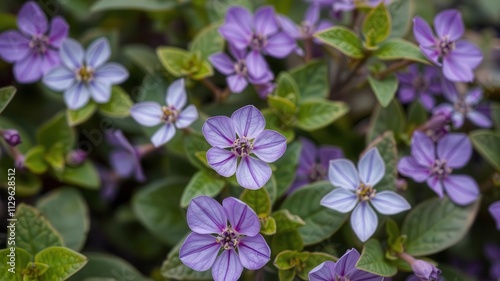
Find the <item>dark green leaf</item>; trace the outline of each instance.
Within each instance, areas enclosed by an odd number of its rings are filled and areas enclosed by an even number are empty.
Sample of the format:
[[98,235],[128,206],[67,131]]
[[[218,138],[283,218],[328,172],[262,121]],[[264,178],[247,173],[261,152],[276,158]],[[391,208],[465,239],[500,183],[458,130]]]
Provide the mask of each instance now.
[[394,74],[390,74],[382,80],[377,79],[371,76],[368,77],[369,83],[377,99],[382,106],[383,107],[387,107],[394,97],[398,88],[398,80]]
[[[117,281],[124,278],[133,281],[151,281],[151,280],[142,276],[142,274],[126,261],[118,257],[109,254],[97,253],[85,253],[88,259],[88,262],[83,269],[78,272],[69,279],[69,281],[76,281],[87,280],[87,278],[111,278],[113,280]],[[103,279],[108,281],[109,279]]]
[[297,141],[292,143],[288,145],[287,149],[283,156],[274,163],[276,167],[276,171],[273,171],[273,175],[276,179],[277,187],[277,197],[282,196],[289,188],[293,182],[295,178],[296,170],[299,160],[301,149],[301,143]]
[[16,94],[16,88],[12,86],[7,86],[9,87],[4,87],[0,88],[0,114],[1,114]]
[[396,140],[392,131],[388,131],[375,139],[367,146],[367,150],[373,147],[377,148],[384,161],[385,167],[385,174],[381,181],[375,186],[378,191],[383,190],[396,190],[396,183],[398,171],[397,167],[398,163],[398,157]]
[[300,95],[301,100],[304,101],[308,99],[322,98],[326,98],[328,94],[329,90],[328,72],[327,67],[325,62],[320,60],[312,61],[306,64],[293,69],[290,72],[291,76],[294,78],[299,89]]
[[189,134],[184,136],[184,144],[186,152],[186,155],[190,163],[199,169],[204,169],[208,168],[206,165],[206,161],[201,161],[196,155],[196,153],[205,153],[212,147],[207,142],[201,134]]
[[97,169],[91,161],[87,161],[82,164],[78,166],[74,167],[66,167],[66,168],[61,176],[61,181],[68,184],[73,184],[77,186],[86,188],[91,189],[99,189],[101,181]]
[[169,10],[175,8],[181,3],[190,1],[188,0],[141,0],[140,2],[132,0],[98,0],[93,4],[91,8],[91,12],[98,12],[110,10],[134,10],[153,11],[151,12]]
[[358,261],[356,265],[357,268],[371,273],[385,277],[391,277],[397,273],[397,267],[389,261],[385,259],[385,255],[380,244],[378,240],[374,239],[370,239],[370,240],[366,242],[362,251],[361,256]]
[[180,206],[185,209],[189,204],[193,198],[203,195],[213,197],[220,193],[223,188],[225,184],[225,181],[213,172],[208,170],[202,170],[204,171],[199,171],[193,176],[184,190],[182,196],[180,200]]
[[406,125],[404,124],[406,123],[404,114],[400,104],[394,99],[387,107],[383,108],[379,106],[376,107],[375,111],[372,115],[370,123],[370,129],[367,135],[367,143],[371,142],[377,137],[385,132],[389,130],[393,131],[395,136],[396,137],[404,131]]
[[76,139],[75,134],[72,128],[68,126],[66,121],[64,112],[60,112],[55,116],[40,127],[37,132],[37,138],[38,144],[43,145],[47,149],[51,147],[54,143],[59,142],[64,143],[64,150],[67,154],[73,147]]
[[475,148],[496,170],[500,171],[500,133],[492,131],[482,130],[477,130],[470,133],[470,138]]

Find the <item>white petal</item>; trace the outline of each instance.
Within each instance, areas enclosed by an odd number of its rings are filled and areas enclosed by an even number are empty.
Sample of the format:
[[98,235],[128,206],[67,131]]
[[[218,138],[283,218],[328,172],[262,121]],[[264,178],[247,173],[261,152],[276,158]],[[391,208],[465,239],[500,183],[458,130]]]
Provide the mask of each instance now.
[[104,37],[96,40],[88,47],[86,55],[86,64],[94,69],[98,68],[106,62],[109,58],[111,54],[110,46],[108,40]]
[[87,104],[90,98],[90,93],[87,87],[82,83],[78,83],[67,90],[65,91],[63,96],[66,104],[67,105],[69,109],[76,110],[81,108]]
[[351,219],[350,220],[352,228],[361,242],[367,241],[375,232],[377,228],[378,224],[378,219],[376,214],[374,211],[366,202],[362,202],[356,207],[351,215]]
[[357,197],[354,193],[343,188],[337,188],[332,191],[323,197],[320,202],[321,205],[339,212],[343,213],[347,213],[353,210],[357,203],[358,202]]
[[48,72],[43,78],[43,82],[46,86],[55,91],[62,91],[67,89],[71,87],[76,81],[74,73],[68,69],[64,67],[56,67]]
[[150,127],[160,124],[163,114],[161,107],[158,103],[154,102],[142,102],[140,103],[134,104],[130,110],[130,113],[133,119],[141,125]]
[[380,214],[389,215],[393,215],[411,209],[411,205],[406,201],[406,199],[392,191],[383,191],[376,194],[375,197],[370,200],[371,203],[374,207]]
[[99,80],[107,82],[111,84],[119,84],[123,82],[128,78],[129,74],[127,70],[121,65],[116,63],[106,63],[106,64],[100,67],[96,70],[94,74],[96,80]]
[[168,87],[166,98],[166,104],[173,107],[178,110],[182,109],[185,105],[187,100],[187,95],[186,95],[184,79],[179,79],[175,81]]
[[330,161],[328,176],[329,179],[332,184],[337,187],[341,187],[350,190],[354,190],[358,187],[360,182],[358,177],[358,173],[353,163],[346,159],[336,159]]
[[366,184],[371,186],[375,186],[383,177],[385,173],[385,165],[383,160],[377,148],[373,148],[366,152],[360,160],[358,164],[359,175],[362,182]]
[[152,136],[151,141],[155,147],[159,147],[164,144],[171,140],[172,138],[175,134],[176,129],[175,128],[172,124],[166,124],[163,126]]
[[191,125],[191,124],[198,119],[198,112],[195,106],[194,105],[190,105],[183,110],[182,110],[176,122],[176,127],[179,128],[185,128]]
[[109,101],[111,97],[111,85],[107,83],[97,82],[99,81],[93,81],[89,86],[90,93],[94,101],[101,104],[109,102]]
[[80,43],[72,39],[66,39],[62,44],[60,51],[60,57],[64,65],[70,69],[74,70],[78,70],[83,64],[85,54],[83,48]]

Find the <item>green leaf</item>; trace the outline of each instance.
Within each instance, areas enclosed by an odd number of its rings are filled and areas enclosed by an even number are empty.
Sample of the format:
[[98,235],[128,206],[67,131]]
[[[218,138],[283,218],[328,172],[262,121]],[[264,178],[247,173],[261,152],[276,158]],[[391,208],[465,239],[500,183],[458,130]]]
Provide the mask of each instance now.
[[363,58],[365,55],[363,51],[363,46],[361,41],[358,37],[355,32],[345,27],[337,26],[333,27],[319,32],[314,35],[314,36],[323,43],[336,49],[344,54],[349,57],[359,59]]
[[330,255],[324,253],[316,252],[299,252],[295,251],[285,250],[278,254],[275,259],[273,263],[278,269],[283,270],[290,270],[294,272],[303,280],[308,280],[308,273],[317,266],[322,263],[326,261],[336,261],[337,259]]
[[300,253],[302,252],[293,251],[289,250],[285,250],[285,251],[280,252],[276,257],[273,263],[275,267],[281,270],[285,270],[294,268],[307,258],[308,253],[306,252]]
[[296,275],[295,270],[279,270],[278,277],[279,277],[279,281],[293,281]]
[[180,206],[185,209],[189,204],[193,198],[203,195],[213,197],[220,193],[223,188],[225,184],[225,181],[217,175],[211,171],[207,170],[202,170],[204,171],[199,171],[193,176],[184,190],[181,197],[180,202]]
[[[204,60],[200,62],[199,61],[199,65],[195,72],[189,72],[189,77],[195,80],[201,80],[208,77],[213,76],[213,69],[211,65],[208,61]],[[196,63],[196,62],[197,61],[193,62]]]
[[16,235],[16,246],[26,250],[32,254],[36,254],[46,248],[53,246],[63,246],[63,241],[59,233],[54,228],[38,210],[28,205],[21,203],[18,207],[16,213],[17,224],[15,229]]
[[368,145],[366,151],[373,147],[377,148],[384,161],[385,167],[385,174],[381,181],[376,185],[377,191],[386,190],[396,190],[396,183],[398,171],[397,167],[398,163],[398,157],[396,140],[392,131],[388,131],[375,139]]
[[300,92],[297,84],[293,77],[288,73],[286,72],[281,72],[277,79],[277,86],[275,92],[276,96],[284,98],[288,100],[294,104],[298,103],[300,99]]
[[172,9],[176,7],[181,3],[189,1],[187,0],[141,0],[140,2],[132,0],[98,0],[91,6],[90,11],[93,12],[98,12],[110,10],[138,10],[155,12],[159,11],[163,11]]
[[263,114],[266,121],[267,128],[273,130],[277,131],[285,136],[288,142],[292,142],[295,137],[295,132],[290,124],[295,120],[295,116],[287,116],[289,117],[278,116],[276,112],[268,108],[262,110],[262,114]]
[[470,276],[458,269],[458,268],[445,265],[439,264],[439,269],[442,270],[442,274],[443,280],[454,281],[472,281],[477,280],[477,279]]
[[500,131],[500,103],[492,103],[491,108],[491,116],[496,128],[496,131]]
[[383,107],[387,107],[394,97],[398,88],[398,80],[394,74],[390,74],[382,80],[379,80],[371,76],[368,76],[368,81],[377,99],[382,106]]
[[268,192],[266,188],[262,188],[255,190],[245,189],[243,193],[241,194],[240,199],[247,204],[250,208],[254,210],[257,215],[261,218],[265,218],[270,214],[271,210],[271,200]]
[[184,136],[184,144],[186,155],[190,163],[194,166],[199,169],[207,169],[206,161],[201,161],[196,155],[196,153],[206,153],[211,147],[202,135],[193,133],[194,134],[189,134]]
[[375,51],[374,55],[378,58],[382,60],[400,60],[404,59],[408,60],[422,63],[426,64],[430,64],[429,62],[418,47],[418,46],[411,42],[403,39],[398,38],[394,38],[380,44],[379,48]]
[[118,257],[112,255],[100,253],[85,253],[88,259],[88,263],[78,272],[69,279],[71,281],[79,281],[83,280],[87,281],[90,278],[112,278],[111,280],[117,281],[121,280],[142,281],[152,281],[149,279],[145,278],[142,274],[126,261]]
[[384,3],[380,3],[380,4],[371,10],[366,16],[363,23],[362,30],[365,37],[367,46],[372,47],[385,40],[389,35],[391,31],[391,18],[389,12],[386,7]]
[[45,150],[43,146],[40,145],[32,147],[26,154],[25,157],[25,161],[24,165],[32,172],[36,174],[41,174],[45,172],[48,168],[48,166],[44,159]]
[[202,59],[208,59],[209,56],[215,53],[222,52],[224,48],[224,40],[218,31],[219,27],[220,27],[220,23],[215,23],[205,27],[201,30],[198,33],[194,38],[190,46],[190,52],[200,52]]
[[[161,70],[158,58],[156,54],[154,49],[147,45],[141,44],[131,44],[123,47],[123,54],[143,71],[146,73],[153,75]],[[153,77],[147,77],[144,79],[150,79]]]
[[[271,244],[271,253],[279,253],[285,250],[292,250],[301,251],[304,247],[303,240],[298,230],[293,230],[282,233],[278,232],[272,237]],[[276,229],[279,231],[279,228]]]
[[391,25],[392,25],[390,37],[405,37],[406,34],[411,24],[412,15],[412,11],[413,1],[401,0],[393,0],[388,6],[389,12],[391,16]]
[[156,181],[140,189],[134,196],[132,200],[132,204],[134,212],[141,223],[153,234],[159,239],[168,245],[175,245],[188,231],[183,212],[178,206],[183,190],[186,184],[185,180],[173,177],[168,177],[167,179]]
[[397,267],[389,261],[385,259],[385,255],[380,244],[378,240],[374,239],[371,239],[365,243],[365,244],[360,257],[356,265],[357,268],[371,273],[385,277],[389,277],[394,276],[397,272]]
[[276,233],[277,227],[276,222],[274,218],[269,216],[270,217],[260,218],[261,226],[260,234],[261,233],[265,235],[272,235]]
[[85,243],[90,224],[89,219],[88,208],[84,198],[76,189],[69,187],[64,187],[53,191],[45,195],[37,201],[36,205],[39,210],[51,223],[54,227],[62,236],[65,246],[74,250],[78,251],[82,249]]
[[476,150],[480,153],[482,157],[486,160],[498,171],[500,171],[500,133],[492,131],[484,130],[477,130],[470,133],[470,138]]
[[[305,225],[298,229],[304,241],[305,246],[315,244],[333,235],[342,225],[346,220],[349,214],[344,214],[331,210],[320,205],[320,202],[323,197],[333,189],[332,185],[329,182],[323,181],[306,186],[294,192],[283,202],[282,208],[287,209],[293,214],[297,215],[305,221]],[[309,202],[306,204],[303,202]]]
[[390,130],[394,132],[395,137],[399,136],[404,130],[406,125],[405,117],[403,113],[403,109],[396,99],[392,99],[394,100],[385,108],[377,106],[372,116],[370,123],[370,129],[367,135],[367,143],[371,142],[377,137],[385,132]]
[[295,230],[305,225],[305,223],[299,216],[291,214],[288,209],[280,209],[272,214],[272,217],[275,219],[277,227],[277,232],[280,233],[284,233]]
[[63,171],[65,166],[65,158],[64,143],[60,142],[55,142],[49,149],[45,154],[44,157],[45,161],[55,170],[55,172],[59,173]]
[[72,250],[68,248],[62,247],[49,247],[36,254],[35,258],[35,262],[47,264],[49,267],[45,273],[39,277],[39,281],[62,281],[67,279],[78,271],[87,263],[88,259],[83,255]]
[[122,118],[126,117],[130,115],[130,109],[133,104],[133,102],[127,93],[119,86],[113,86],[112,88],[110,100],[104,104],[98,104],[99,111],[105,115],[111,117]]
[[293,120],[295,116],[297,107],[296,106],[292,101],[286,98],[280,96],[276,96],[270,95],[267,98],[269,107],[273,112],[283,120]]
[[73,127],[77,125],[81,124],[88,120],[94,114],[97,109],[96,103],[92,102],[88,102],[83,108],[76,110],[69,110],[69,108],[66,112],[66,118],[69,126]]
[[170,279],[177,280],[190,280],[194,281],[201,280],[213,280],[212,275],[210,270],[199,272],[201,271],[196,271],[190,268],[183,264],[177,254],[176,256],[170,257],[164,262],[161,268],[161,273],[163,277]]
[[406,239],[406,237],[400,235],[400,231],[398,226],[396,222],[392,219],[388,219],[386,222],[386,231],[388,235],[388,243],[391,250],[397,252],[395,253],[400,253],[404,252],[404,243]]
[[406,217],[402,227],[402,234],[407,236],[405,248],[405,252],[414,256],[423,256],[437,253],[452,246],[460,241],[466,235],[474,220],[480,204],[480,199],[468,206],[464,207],[455,205],[448,199],[433,198],[429,200],[425,201],[414,207]]
[[187,51],[179,48],[171,47],[159,47],[156,51],[158,57],[162,65],[166,68],[168,72],[174,76],[179,77],[184,76],[185,72],[184,71],[184,63],[190,59],[191,54]]
[[[31,261],[32,257],[28,252],[20,248],[15,248],[12,253],[10,246],[9,248],[0,250],[0,280],[19,281],[23,281],[23,277],[22,272]],[[14,256],[14,261],[11,260],[12,256]]]
[[336,102],[320,100],[310,100],[301,104],[299,109],[297,127],[306,131],[313,131],[325,127],[346,114],[349,109],[348,105],[342,102]]
[[426,122],[428,118],[428,113],[426,109],[423,106],[420,101],[415,101],[409,106],[408,111],[408,123],[413,125],[416,126],[420,125]]
[[16,92],[17,91],[15,87],[11,86],[6,86],[8,87],[4,87],[0,88],[0,114],[2,113],[13,98],[15,96]]
[[66,168],[61,176],[61,181],[68,184],[73,184],[77,186],[86,188],[91,189],[99,189],[101,181],[98,172],[96,168],[91,161],[85,161],[84,163],[78,166],[74,167],[66,167]]
[[297,141],[289,144],[283,156],[274,163],[276,167],[276,171],[273,171],[273,175],[276,179],[277,187],[277,197],[281,196],[289,189],[295,178],[296,173],[296,169],[298,164],[301,151],[301,143]]
[[76,138],[75,134],[73,130],[67,123],[65,119],[65,112],[60,112],[55,116],[40,127],[37,132],[37,138],[38,144],[42,145],[46,148],[51,147],[54,143],[59,142],[64,143],[64,149],[65,153],[69,152],[73,148]]
[[299,89],[300,95],[301,100],[304,101],[309,99],[322,98],[327,98],[329,91],[328,70],[325,62],[320,60],[316,61],[312,61],[306,64],[293,69],[290,72],[291,75],[296,82]]
[[303,280],[307,280],[309,272],[320,264],[326,261],[334,261],[338,260],[334,257],[325,253],[317,252],[311,252],[313,253],[308,253],[307,259],[301,264],[300,270],[297,271],[297,275]]
[[47,264],[35,262],[30,262],[22,272],[24,276],[24,280],[31,281],[31,280],[36,281],[40,280],[37,278],[42,275],[46,272],[49,267]]

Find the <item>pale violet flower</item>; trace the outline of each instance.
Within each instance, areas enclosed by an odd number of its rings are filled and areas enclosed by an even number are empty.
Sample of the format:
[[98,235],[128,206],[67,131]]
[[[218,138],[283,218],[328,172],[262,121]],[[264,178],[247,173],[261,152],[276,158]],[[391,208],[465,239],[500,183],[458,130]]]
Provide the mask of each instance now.
[[385,173],[385,165],[381,156],[376,148],[372,148],[359,160],[357,170],[352,162],[346,159],[338,159],[330,161],[328,176],[331,183],[338,188],[324,196],[320,203],[321,205],[339,212],[344,213],[354,210],[351,215],[350,221],[352,228],[358,237],[362,242],[366,241],[373,235],[377,228],[378,224],[378,218],[371,205],[381,214],[386,215],[393,215],[411,209],[410,204],[401,196],[392,191],[384,191],[377,193],[374,187],[383,177]]

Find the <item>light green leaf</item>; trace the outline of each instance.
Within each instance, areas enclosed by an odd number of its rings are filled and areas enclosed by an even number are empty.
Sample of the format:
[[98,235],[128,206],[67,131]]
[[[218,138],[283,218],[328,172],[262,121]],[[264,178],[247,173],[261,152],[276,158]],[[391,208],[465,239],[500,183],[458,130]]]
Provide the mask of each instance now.
[[69,152],[73,148],[76,138],[75,134],[73,130],[67,123],[65,119],[65,112],[60,112],[55,116],[51,119],[42,125],[38,130],[36,135],[38,144],[42,145],[46,148],[51,147],[54,143],[58,142],[62,142],[64,145],[64,149],[65,153]]
[[[14,248],[15,250],[11,253],[10,248],[0,250],[0,280],[11,281],[23,281],[23,277],[22,272],[31,261],[32,257],[28,252],[20,248]],[[10,259],[14,256],[14,260]]]
[[385,277],[389,277],[394,276],[397,272],[397,267],[389,261],[385,259],[385,255],[380,244],[378,240],[374,239],[371,239],[365,243],[365,244],[360,257],[356,265],[357,268],[377,275]]
[[0,88],[0,114],[2,113],[13,98],[15,96],[16,92],[17,91],[15,87],[11,86],[6,86],[8,87],[4,87]]
[[296,113],[296,109],[297,109],[296,105],[290,100],[286,98],[280,96],[276,96],[270,95],[267,98],[269,107],[274,113],[282,119],[285,120],[293,120]]
[[385,167],[385,174],[381,181],[375,186],[377,191],[386,190],[396,190],[396,182],[398,171],[397,167],[398,161],[397,145],[392,131],[388,131],[375,139],[367,146],[366,151],[374,147],[377,148],[384,161]]
[[390,130],[393,131],[396,138],[404,131],[406,122],[402,107],[395,98],[387,107],[377,106],[371,118],[370,123],[370,127],[369,131],[367,135],[367,143],[371,142],[377,137],[385,132]]
[[185,62],[189,61],[191,54],[187,51],[179,48],[171,47],[159,47],[156,51],[158,57],[162,65],[166,68],[168,72],[174,76],[179,77],[184,76],[185,72],[184,67]]
[[68,184],[73,184],[77,186],[86,188],[91,189],[99,189],[101,181],[98,172],[96,168],[91,161],[85,161],[84,163],[78,166],[74,167],[66,167],[66,168],[61,176],[61,181]]
[[301,100],[304,101],[308,99],[323,98],[327,98],[329,91],[328,70],[325,62],[320,60],[316,61],[312,61],[306,64],[293,69],[290,72],[291,75],[296,82],[299,89],[300,95]]
[[26,154],[25,157],[25,161],[24,165],[32,172],[36,174],[41,174],[45,172],[48,168],[48,166],[44,159],[45,150],[43,146],[40,145],[32,147]]
[[293,123],[295,119],[295,116],[290,116],[286,117],[279,116],[269,108],[266,108],[261,111],[266,121],[266,128],[277,131],[286,137],[287,142],[292,142],[295,137],[295,132],[292,127],[291,123]]
[[119,86],[113,86],[110,99],[107,103],[103,104],[98,104],[99,111],[105,115],[111,117],[123,118],[130,115],[130,109],[133,104],[133,102],[127,93]]
[[486,160],[498,171],[500,171],[500,133],[492,131],[484,130],[477,130],[470,133],[470,138],[476,150],[480,153],[482,157]]
[[223,188],[225,184],[225,181],[212,171],[206,170],[198,171],[191,179],[188,184],[185,188],[182,194],[180,201],[180,206],[185,209],[189,204],[193,198],[203,195],[213,197],[220,193]]
[[110,278],[117,281],[121,280],[146,281],[151,281],[150,279],[146,278],[136,269],[126,261],[118,257],[112,255],[100,253],[85,253],[88,259],[88,263],[78,272],[69,279],[69,281],[77,281],[86,280],[90,278]]
[[301,252],[303,253],[296,251],[286,250],[281,252],[276,256],[276,257],[273,263],[275,267],[281,270],[286,270],[291,269],[299,265],[303,262],[303,260],[307,259],[308,253],[309,252]]
[[411,20],[413,17],[413,1],[403,0],[392,0],[388,7],[389,12],[391,16],[391,32],[390,37],[394,38],[395,37],[405,37],[411,24]]
[[400,60],[404,59],[408,60],[422,63],[427,64],[431,64],[422,53],[418,46],[411,42],[403,39],[398,38],[394,38],[380,44],[379,48],[375,51],[374,55],[378,58],[382,60]]
[[265,218],[270,214],[271,210],[271,200],[268,192],[266,188],[262,188],[255,190],[245,189],[243,193],[241,194],[240,199],[247,204],[250,208],[254,210],[257,215],[261,218]]
[[275,95],[283,98],[290,101],[291,103],[296,104],[299,102],[300,98],[300,91],[296,82],[292,76],[289,73],[285,72],[281,72],[277,79],[277,86],[275,91]]
[[288,145],[287,149],[283,156],[274,163],[276,167],[276,171],[273,171],[273,175],[276,179],[277,187],[277,197],[281,196],[289,189],[295,178],[297,165],[298,165],[301,149],[301,143],[297,141],[292,143]]
[[35,257],[35,262],[44,263],[48,265],[49,267],[45,273],[39,277],[39,281],[64,281],[81,269],[89,260],[83,255],[68,248],[62,247],[49,247],[38,253]]
[[60,142],[55,142],[49,149],[45,154],[44,157],[45,161],[53,168],[56,173],[59,173],[63,171],[65,166],[65,160],[64,143]]
[[205,27],[201,30],[198,33],[194,38],[189,48],[191,52],[200,52],[202,59],[208,59],[209,56],[215,53],[222,52],[224,48],[224,40],[218,31],[219,27],[220,27],[220,23],[215,23]]
[[276,233],[277,227],[275,219],[272,217],[267,217],[263,218],[260,218],[261,226],[260,234],[261,233],[264,235],[273,235]]
[[305,225],[305,223],[299,216],[291,214],[288,209],[280,209],[272,214],[272,217],[275,219],[277,227],[277,233],[284,233],[295,230],[299,228],[304,225]]
[[[212,66],[208,61],[204,60],[200,62],[199,63],[199,68],[194,72],[189,72],[189,77],[195,80],[201,80],[208,77],[213,76],[213,70]],[[196,61],[193,62],[196,63]]]
[[91,12],[98,12],[110,10],[138,10],[155,12],[159,11],[163,11],[172,9],[176,7],[180,4],[184,2],[188,2],[190,0],[141,0],[140,2],[132,0],[98,0],[90,8]]
[[93,102],[88,102],[83,108],[76,110],[69,110],[69,108],[66,112],[66,118],[69,126],[73,127],[77,125],[81,124],[88,120],[95,112],[97,108],[96,104]]
[[363,46],[361,41],[355,33],[351,30],[347,28],[339,26],[336,26],[319,32],[314,35],[314,36],[325,44],[334,48],[346,55],[352,58],[360,59],[364,57]]
[[368,76],[368,81],[377,99],[382,106],[383,107],[387,107],[394,97],[398,88],[399,81],[394,74],[390,74],[382,80],[379,80],[371,76]]
[[480,203],[480,199],[468,206],[457,206],[448,199],[432,198],[421,203],[412,209],[406,217],[401,230],[402,234],[407,236],[405,248],[405,252],[414,256],[423,256],[437,253],[450,247],[462,240],[468,231],[475,219]]
[[295,270],[291,270],[291,269],[289,270],[279,270],[278,277],[279,277],[279,281],[293,281],[296,275]]
[[23,271],[24,279],[24,281],[38,281],[39,279],[38,277],[46,272],[49,266],[47,264],[36,262],[30,262]]
[[389,35],[391,31],[391,18],[389,12],[386,7],[384,3],[380,3],[380,4],[371,10],[366,16],[363,23],[362,30],[365,37],[367,46],[372,47],[385,40]]
[[301,104],[299,109],[297,127],[306,131],[313,131],[327,126],[347,113],[349,109],[348,105],[342,102],[336,102],[320,100],[309,100]]

